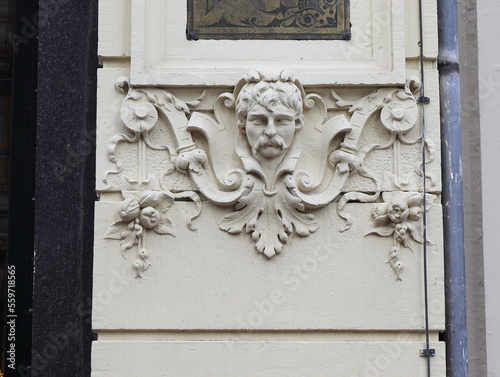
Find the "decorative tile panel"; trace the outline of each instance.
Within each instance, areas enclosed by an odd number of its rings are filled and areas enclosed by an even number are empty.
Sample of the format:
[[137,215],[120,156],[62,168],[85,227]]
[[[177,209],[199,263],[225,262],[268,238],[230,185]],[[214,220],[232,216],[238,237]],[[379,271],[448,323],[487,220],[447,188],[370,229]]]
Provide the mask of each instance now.
[[188,0],[188,16],[187,37],[194,40],[203,39],[292,39],[296,40],[333,39],[350,39],[349,0],[311,0],[265,1],[241,0]]

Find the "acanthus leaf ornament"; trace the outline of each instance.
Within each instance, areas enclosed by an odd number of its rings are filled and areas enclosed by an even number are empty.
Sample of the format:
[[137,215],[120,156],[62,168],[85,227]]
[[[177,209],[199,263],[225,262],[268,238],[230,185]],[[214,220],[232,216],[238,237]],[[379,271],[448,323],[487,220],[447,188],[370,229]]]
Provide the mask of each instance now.
[[[232,92],[221,93],[212,103],[206,103],[206,90],[196,100],[184,101],[162,88],[129,88],[123,84],[118,87],[128,91],[122,106],[121,117],[127,131],[114,136],[108,146],[108,158],[118,169],[106,171],[106,177],[116,175],[121,176],[123,200],[120,209],[120,220],[110,226],[105,238],[121,240],[122,254],[137,246],[136,272],[139,277],[151,266],[146,244],[146,235],[175,235],[175,228],[166,214],[177,198],[187,198],[196,204],[199,216],[201,204],[198,194],[213,205],[230,207],[234,210],[219,220],[219,229],[233,235],[247,233],[257,251],[269,259],[283,251],[292,236],[308,237],[320,228],[314,211],[336,202],[338,215],[347,222],[339,231],[347,231],[353,222],[344,207],[350,201],[375,202],[389,182],[392,191],[406,185],[409,181],[402,177],[399,166],[401,148],[421,141],[410,136],[419,114],[413,92],[419,88],[418,79],[410,78],[404,88],[380,88],[359,99],[345,100],[334,90],[328,106],[323,96],[315,93],[306,93],[301,83],[287,71],[263,72],[252,70],[243,76]],[[365,164],[367,156],[388,148],[393,148],[394,165],[391,178],[387,181],[370,171]],[[138,177],[125,176],[116,153],[122,143],[137,145]],[[405,220],[403,225],[373,230],[377,235],[410,234],[413,240],[418,241],[416,225]],[[362,132],[375,115],[385,141],[373,140],[363,143]],[[162,174],[151,174],[147,154],[149,150],[165,151]],[[179,175],[190,179],[196,192],[189,190],[172,191],[167,176]],[[372,183],[373,190],[345,192],[346,184],[352,176],[358,176]],[[426,145],[431,162],[435,148],[429,138]],[[407,246],[404,238],[394,246]],[[202,103],[205,111],[194,111]],[[400,261],[392,258],[394,269]],[[158,135],[169,135],[165,141]]]
[[[318,95],[306,95],[301,84],[287,71],[268,73],[249,71],[236,86],[234,93],[223,93],[216,102],[215,120],[202,114],[193,113],[186,129],[199,132],[206,137],[210,148],[210,156],[215,156],[211,166],[218,178],[217,182],[210,181],[205,171],[205,160],[197,149],[184,151],[177,156],[176,164],[177,168],[189,173],[202,195],[210,201],[219,205],[236,205],[235,210],[218,223],[221,229],[231,234],[238,234],[244,230],[251,235],[256,250],[269,258],[282,251],[291,234],[305,237],[318,230],[319,224],[310,210],[326,206],[339,196],[350,170],[349,160],[355,160],[354,149],[344,149],[349,158],[342,156],[332,159],[330,182],[325,185],[327,189],[318,187],[323,181],[324,171],[318,171],[313,179],[307,170],[295,170],[302,151],[301,142],[306,142],[312,135],[317,149],[308,156],[317,165],[328,164],[328,146],[335,136],[351,131],[350,123],[342,116],[325,120],[327,112],[323,101]],[[235,141],[235,151],[241,162],[242,168],[221,169],[225,161],[217,161],[217,156],[227,155],[227,145],[216,143],[218,139]],[[316,105],[322,118],[316,128],[311,124],[307,124],[307,110]],[[235,110],[238,133],[232,130],[236,125],[224,125],[222,113]],[[315,184],[307,184],[306,180],[315,180]],[[309,127],[306,133],[301,128]],[[220,179],[230,175],[231,179]]]
[[231,234],[238,234],[244,230],[252,236],[257,251],[270,258],[283,250],[283,246],[287,243],[289,235],[294,232],[300,236],[305,237],[319,229],[319,224],[315,219],[313,214],[304,212],[305,207],[301,200],[286,190],[279,190],[274,193],[267,193],[262,190],[254,190],[250,188],[247,195],[243,195],[236,206],[236,211],[229,214],[219,223],[219,227]]

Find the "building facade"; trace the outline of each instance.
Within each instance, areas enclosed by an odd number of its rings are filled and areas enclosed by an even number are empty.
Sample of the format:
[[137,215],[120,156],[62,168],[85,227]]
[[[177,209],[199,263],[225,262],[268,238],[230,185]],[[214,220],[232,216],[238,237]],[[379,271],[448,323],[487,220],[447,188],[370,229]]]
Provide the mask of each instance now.
[[[438,70],[438,16],[435,1],[423,1],[424,50],[421,57],[418,2],[348,4],[351,36],[312,40],[204,39],[203,33],[186,40],[187,7],[139,1],[107,1],[84,3],[40,1],[37,10],[19,2],[18,12],[28,12],[39,36],[19,41],[20,55],[31,47],[30,61],[37,61],[37,96],[30,101],[20,92],[17,96],[37,109],[30,114],[37,139],[32,187],[17,203],[34,198],[21,216],[11,218],[11,233],[19,241],[32,213],[34,244],[12,242],[20,251],[11,251],[9,265],[27,266],[26,291],[33,287],[33,302],[22,303],[27,323],[32,320],[32,333],[18,336],[32,341],[31,347],[18,346],[18,375],[89,375],[104,376],[132,373],[155,375],[246,374],[256,371],[262,375],[328,375],[332,373],[370,375],[427,374],[427,360],[419,351],[434,348],[436,355],[428,358],[434,375],[446,375],[444,343],[445,311],[451,296],[445,299],[440,194],[448,178],[441,179]],[[494,193],[495,136],[493,103],[496,95],[495,62],[490,14],[494,4],[459,3],[461,61],[465,232],[468,314],[469,375],[498,375],[494,362],[496,331]],[[277,155],[281,165],[297,152],[296,163],[286,166],[284,192],[278,179],[264,178],[276,171],[274,152],[259,154],[247,132],[248,117],[238,129],[240,94],[258,83],[274,88],[279,83],[298,92],[304,106],[293,117],[297,129]],[[428,246],[429,325],[426,332],[423,244]],[[32,144],[16,127],[16,107],[14,103],[13,152]],[[426,117],[424,176],[421,180],[421,144],[422,108]],[[259,203],[254,221],[238,219],[250,203]],[[226,22],[233,22],[222,1],[204,4],[211,10],[220,8]],[[234,169],[253,185],[240,185],[228,178]],[[288,3],[269,7],[264,14],[284,14]],[[429,231],[424,240],[418,226],[425,216]],[[35,263],[34,284],[29,283],[30,257]],[[258,118],[270,123],[271,115],[260,109]],[[22,16],[16,34],[27,36]],[[12,189],[30,185],[19,176]],[[300,172],[305,172],[314,184],[299,181]],[[94,189],[100,194],[94,221]],[[255,234],[264,215],[267,226]],[[423,62],[425,93],[420,93]],[[284,208],[276,198],[289,195]],[[295,220],[286,220],[286,207]],[[155,188],[151,175],[161,179]],[[315,149],[326,142],[322,153]],[[154,222],[158,215],[164,227]],[[194,151],[205,155],[197,160]]]

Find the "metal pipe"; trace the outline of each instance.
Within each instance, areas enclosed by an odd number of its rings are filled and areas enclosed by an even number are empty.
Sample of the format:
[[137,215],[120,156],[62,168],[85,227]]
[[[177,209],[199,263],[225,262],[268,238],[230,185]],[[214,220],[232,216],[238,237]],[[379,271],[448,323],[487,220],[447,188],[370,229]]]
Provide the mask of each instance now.
[[441,113],[442,159],[444,230],[445,286],[446,296],[446,327],[445,336],[447,352],[447,377],[468,377],[468,362],[466,310],[464,226],[461,160],[460,88],[458,43],[457,0],[438,0],[439,53],[438,58],[438,66],[440,77],[440,103]]

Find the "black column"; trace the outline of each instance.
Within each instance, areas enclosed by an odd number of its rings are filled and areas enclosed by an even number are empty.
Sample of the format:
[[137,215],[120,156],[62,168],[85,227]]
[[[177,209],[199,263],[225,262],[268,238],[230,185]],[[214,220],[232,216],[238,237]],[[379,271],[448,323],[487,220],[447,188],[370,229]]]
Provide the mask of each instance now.
[[14,56],[12,103],[11,151],[9,205],[8,269],[8,298],[6,335],[4,344],[6,352],[5,375],[14,377],[26,375],[26,367],[31,364],[32,323],[31,311],[32,307],[33,278],[34,228],[35,166],[35,150],[37,110],[37,27],[32,23],[38,8],[37,2],[30,0],[17,0],[15,11],[15,26],[13,34],[6,37],[13,46]]
[[91,303],[94,205],[95,197],[95,150],[97,47],[97,0],[39,0],[39,30],[36,170],[35,193],[35,238],[32,355],[31,376],[70,377],[90,376],[90,351],[93,338],[91,330]]

